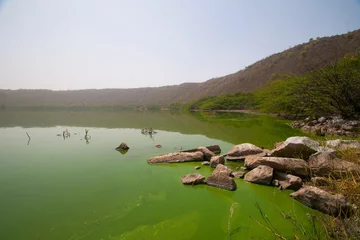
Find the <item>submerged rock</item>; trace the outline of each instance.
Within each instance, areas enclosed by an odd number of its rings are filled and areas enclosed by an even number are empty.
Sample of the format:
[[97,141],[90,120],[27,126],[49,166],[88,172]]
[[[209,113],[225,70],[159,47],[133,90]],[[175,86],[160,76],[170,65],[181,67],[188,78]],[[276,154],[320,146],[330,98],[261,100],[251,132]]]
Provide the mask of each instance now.
[[196,152],[178,152],[166,154],[150,158],[146,161],[150,164],[161,163],[178,163],[187,162],[204,161],[204,156],[202,152],[198,151]]
[[213,156],[210,161],[210,166],[214,168],[217,168],[215,167],[219,164],[225,164],[225,160],[223,156]]
[[334,154],[327,152],[321,152],[311,155],[308,162],[313,175],[322,176],[326,176],[330,175],[334,177],[337,177],[344,176],[350,173],[360,173],[360,165],[337,158]]
[[270,167],[274,169],[275,171],[291,173],[297,176],[307,176],[310,174],[310,170],[308,164],[305,160],[294,158],[272,157],[255,157],[251,158],[247,158],[244,163],[244,166],[249,169],[253,169],[261,165],[265,165]]
[[236,161],[243,160],[247,157],[245,156],[254,155],[265,153],[264,152],[264,150],[252,144],[248,143],[242,143],[244,144],[235,145],[226,155],[226,159],[230,161]]
[[197,170],[201,168],[200,166],[195,166],[194,169]]
[[124,150],[128,150],[129,149],[128,145],[124,142],[123,142],[116,148],[115,149],[119,151]]
[[266,166],[261,165],[252,170],[246,174],[245,175],[244,180],[250,182],[258,184],[266,185],[270,185],[271,182],[273,177],[273,168]]
[[272,152],[270,156],[276,157],[297,158],[301,158],[307,160],[310,156],[312,154],[317,152],[326,151],[331,151],[331,149],[327,149],[320,146],[320,143],[311,139],[307,137],[301,137],[295,136],[297,137],[291,137],[289,138],[275,149]]
[[290,194],[291,197],[309,207],[320,211],[327,214],[335,216],[349,216],[352,212],[352,207],[350,203],[346,199],[343,195],[339,194],[333,195],[323,190],[316,187],[308,186],[304,186],[296,192]]
[[235,182],[230,176],[230,175],[232,171],[228,168],[225,166],[221,164],[218,164],[217,166],[211,175],[211,176],[208,177],[207,181],[207,185],[215,187],[220,188],[227,190],[235,190],[237,187]]
[[181,182],[186,185],[190,185],[205,184],[205,177],[202,175],[198,173],[190,173],[192,174],[188,174],[182,177],[181,178]]
[[301,188],[303,184],[302,180],[300,177],[285,173],[275,171],[273,175],[274,179],[278,180],[278,184],[283,190],[288,189],[295,190],[295,191]]
[[243,171],[234,171],[236,172],[232,172],[231,175],[232,177],[237,178],[243,178],[245,174],[245,172]]

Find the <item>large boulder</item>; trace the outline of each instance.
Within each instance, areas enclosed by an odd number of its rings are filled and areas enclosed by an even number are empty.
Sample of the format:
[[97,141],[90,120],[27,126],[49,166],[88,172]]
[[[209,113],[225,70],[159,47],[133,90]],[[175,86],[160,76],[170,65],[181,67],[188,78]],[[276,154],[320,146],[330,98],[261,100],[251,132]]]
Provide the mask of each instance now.
[[200,151],[196,151],[198,152],[178,152],[166,154],[150,158],[146,161],[150,164],[161,163],[176,163],[187,162],[204,161],[204,154]]
[[235,182],[230,176],[230,175],[232,171],[228,168],[225,166],[221,164],[218,164],[212,174],[208,177],[207,181],[207,185],[211,186],[228,190],[234,190],[238,187],[237,186]]
[[346,174],[353,173],[360,174],[360,165],[337,158],[334,154],[327,152],[319,152],[310,156],[309,161],[308,159],[309,166],[313,175],[320,176],[327,176],[331,175],[332,177],[336,177],[345,176]]
[[214,168],[217,168],[215,167],[219,164],[225,164],[225,160],[223,156],[213,156],[210,161],[210,166]]
[[226,159],[232,161],[236,161],[243,160],[247,157],[245,156],[262,154],[264,153],[264,150],[252,144],[248,143],[242,143],[244,144],[235,145],[226,155]]
[[302,180],[300,177],[285,173],[281,172],[274,171],[273,178],[279,181],[278,182],[278,183],[283,190],[288,189],[295,190],[295,191],[301,188],[303,184]]
[[250,182],[258,184],[266,185],[270,185],[271,182],[273,177],[273,168],[266,166],[261,165],[252,170],[246,174],[245,175],[244,180]]
[[309,207],[320,211],[327,214],[335,216],[349,216],[352,211],[352,207],[350,203],[346,199],[343,195],[339,194],[334,195],[316,187],[310,186],[304,186],[296,192],[290,194],[291,197]]
[[297,158],[301,158],[307,160],[311,154],[321,151],[331,151],[331,149],[328,149],[320,146],[320,143],[311,139],[307,137],[302,137],[294,136],[296,137],[291,137],[287,139],[283,143],[273,150],[270,156],[278,157]]
[[215,157],[215,154],[207,148],[205,147],[198,147],[197,150],[202,152],[204,155],[204,157],[206,161],[210,161],[210,160],[214,155]]
[[307,176],[311,173],[310,172],[308,164],[305,160],[294,158],[271,157],[270,157],[254,157],[250,158],[246,158],[244,164],[244,166],[248,169],[253,169],[261,165],[265,165],[270,167],[274,169],[275,171],[291,173],[297,176],[299,176],[303,177]]
[[353,149],[360,150],[360,142],[355,140],[347,140],[335,139],[337,140],[332,140],[326,141],[326,146],[330,148],[335,148],[341,150]]
[[182,177],[181,178],[181,182],[186,185],[191,185],[204,184],[206,183],[205,178],[204,176],[198,173],[190,173],[192,174],[188,174]]

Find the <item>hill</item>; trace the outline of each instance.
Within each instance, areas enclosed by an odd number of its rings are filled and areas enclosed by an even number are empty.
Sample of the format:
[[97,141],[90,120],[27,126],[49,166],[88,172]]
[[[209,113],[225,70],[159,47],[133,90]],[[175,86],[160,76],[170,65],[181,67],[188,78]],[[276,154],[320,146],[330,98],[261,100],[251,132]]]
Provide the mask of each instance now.
[[209,96],[215,96],[219,95],[253,91],[264,85],[281,74],[289,73],[296,75],[300,75],[323,66],[338,59],[343,57],[348,54],[360,53],[360,29],[346,34],[314,39],[310,39],[309,42],[297,45],[282,52],[274,54],[253,64],[238,72],[221,77],[212,79],[202,83],[185,83],[178,85],[152,88],[116,89],[86,90],[56,91],[46,90],[0,90],[0,106],[3,108],[20,107],[89,107],[112,106],[141,105],[167,105],[171,103],[185,103],[193,101]]

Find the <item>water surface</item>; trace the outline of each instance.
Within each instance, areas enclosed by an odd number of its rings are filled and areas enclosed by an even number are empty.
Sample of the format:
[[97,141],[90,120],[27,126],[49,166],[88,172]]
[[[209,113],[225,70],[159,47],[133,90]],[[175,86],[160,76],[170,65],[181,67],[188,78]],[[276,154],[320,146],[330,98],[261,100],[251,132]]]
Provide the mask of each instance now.
[[[0,117],[0,194],[0,239],[65,239],[69,240],[90,239],[225,239],[273,239],[273,235],[257,222],[264,223],[255,204],[259,204],[277,230],[286,236],[292,236],[294,226],[289,219],[284,218],[282,214],[296,214],[298,221],[308,223],[306,213],[313,211],[288,197],[290,191],[280,191],[276,188],[246,183],[241,179],[236,179],[238,190],[231,192],[206,186],[183,186],[179,177],[196,171],[192,168],[199,163],[192,163],[161,165],[149,165],[145,162],[149,157],[174,151],[181,146],[184,149],[215,144],[219,144],[223,152],[228,151],[234,144],[250,142],[260,146],[271,147],[276,142],[301,133],[290,128],[284,121],[265,115],[231,114],[197,114],[193,115],[167,112],[72,112],[62,111],[44,112],[2,111]],[[121,154],[113,149],[124,140],[131,148],[126,154]],[[152,127],[159,132],[151,137],[141,134],[140,129],[144,127]],[[206,176],[210,175],[212,170],[206,165],[197,171]],[[65,138],[56,135],[67,129],[71,134],[70,138]],[[84,138],[84,129],[90,129],[91,139],[87,142]],[[239,163],[228,163],[231,168],[239,167]],[[32,137],[29,144],[26,132]],[[161,144],[163,148],[156,148],[155,144]]]

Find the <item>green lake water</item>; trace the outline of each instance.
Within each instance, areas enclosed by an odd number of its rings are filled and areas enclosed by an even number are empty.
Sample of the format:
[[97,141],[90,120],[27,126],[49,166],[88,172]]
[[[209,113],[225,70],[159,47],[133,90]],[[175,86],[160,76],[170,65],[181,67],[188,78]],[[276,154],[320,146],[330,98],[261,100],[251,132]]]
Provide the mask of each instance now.
[[[307,227],[309,223],[306,213],[314,213],[312,210],[293,200],[289,196],[290,191],[281,191],[276,188],[247,183],[242,179],[235,179],[238,189],[232,192],[202,185],[196,186],[183,186],[180,181],[181,176],[194,172],[193,167],[200,163],[191,163],[156,165],[148,165],[146,160],[150,157],[175,151],[180,146],[184,149],[216,144],[220,145],[223,153],[231,149],[232,145],[248,142],[269,148],[290,136],[301,135],[299,131],[290,128],[284,121],[270,116],[233,113],[209,114],[186,114],[167,112],[131,112],[91,111],[79,112],[57,111],[47,112],[1,111],[0,119],[0,240],[74,240],[87,239],[91,240],[156,239],[274,239],[273,235],[264,227],[265,223],[256,207],[257,203],[280,234],[291,238],[295,230],[291,220],[283,217],[282,213],[296,216],[297,221]],[[114,150],[123,140],[131,148],[125,155]],[[141,134],[140,128],[151,127],[159,132],[151,137]],[[198,172],[206,176],[210,176],[212,169],[208,166],[202,166]],[[57,135],[66,129],[71,133],[71,137],[66,139]],[[87,143],[84,139],[84,130],[88,128],[91,138]],[[234,169],[242,163],[228,163],[229,167]],[[29,143],[26,131],[32,137]],[[161,144],[163,148],[156,148],[155,144]]]

